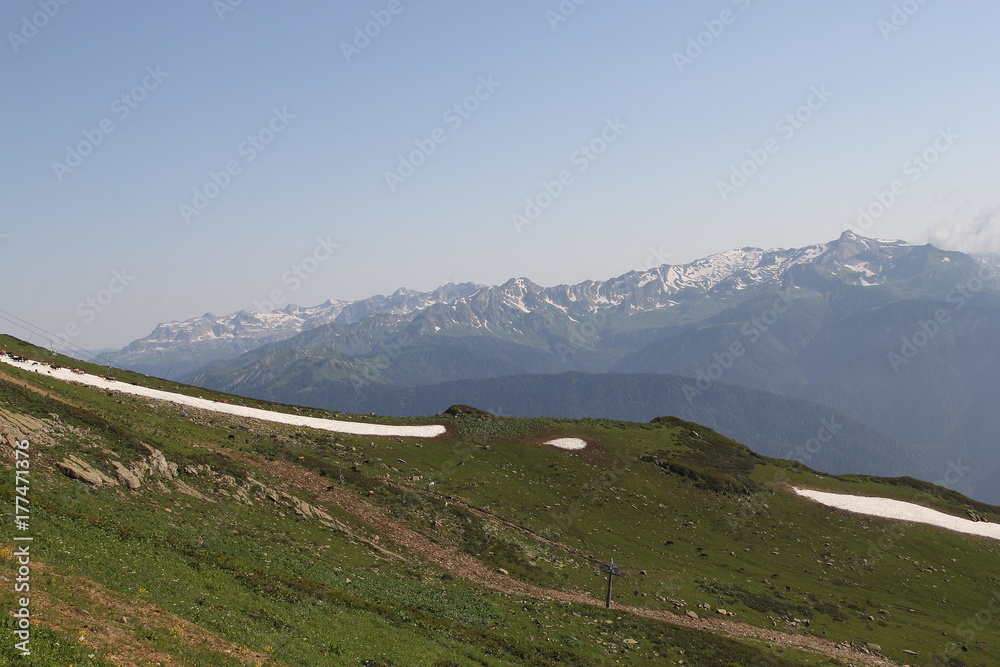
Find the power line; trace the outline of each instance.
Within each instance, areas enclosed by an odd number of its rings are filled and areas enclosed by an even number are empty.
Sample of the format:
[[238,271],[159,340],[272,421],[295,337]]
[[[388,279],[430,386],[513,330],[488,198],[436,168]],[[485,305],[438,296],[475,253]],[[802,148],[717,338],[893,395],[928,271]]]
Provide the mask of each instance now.
[[[33,334],[39,335],[46,339],[53,344],[53,352],[55,343],[61,344],[66,348],[73,348],[76,353],[82,356],[89,357],[83,361],[89,361],[98,365],[111,366],[111,364],[106,363],[101,363],[101,359],[92,352],[81,347],[69,341],[68,338],[64,338],[52,333],[41,327],[25,320],[7,311],[0,309],[0,318]],[[4,318],[3,314],[9,316]]]

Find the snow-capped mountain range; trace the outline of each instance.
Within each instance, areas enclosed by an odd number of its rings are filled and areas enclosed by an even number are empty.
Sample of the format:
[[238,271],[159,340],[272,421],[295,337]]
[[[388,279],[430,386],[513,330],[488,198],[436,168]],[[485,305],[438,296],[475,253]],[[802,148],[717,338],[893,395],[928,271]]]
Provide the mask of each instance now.
[[[471,283],[449,284],[427,293],[401,289],[388,296],[379,295],[359,301],[329,301],[313,307],[292,306],[266,313],[241,311],[223,316],[208,314],[198,318],[159,324],[151,334],[108,356],[115,364],[145,372],[175,377],[216,360],[232,358],[266,344],[278,342],[328,324],[351,325],[378,314],[381,325],[421,318],[422,330],[483,329],[500,335],[521,333],[523,317],[551,317],[577,323],[607,308],[624,315],[663,310],[710,295],[735,294],[757,288],[775,288],[783,285],[810,286],[826,281],[861,286],[878,286],[907,268],[925,270],[924,262],[905,261],[931,246],[913,246],[904,242],[867,239],[848,231],[835,241],[794,249],[764,249],[748,247],[721,252],[683,265],[664,265],[642,271],[633,271],[605,281],[587,281],[574,285],[541,287],[524,278],[512,279],[499,286],[484,286]],[[951,253],[938,252],[946,262]]]
[[758,286],[780,284],[790,270],[801,265],[816,265],[825,267],[826,272],[838,275],[843,282],[866,286],[881,284],[886,279],[886,272],[900,256],[915,248],[901,241],[874,241],[846,231],[837,241],[794,249],[764,249],[748,247],[721,252],[683,265],[664,265],[643,271],[634,271],[606,281],[587,281],[579,284],[542,288],[523,278],[514,279],[499,287],[482,288],[474,294],[456,301],[456,306],[463,301],[471,302],[500,292],[508,304],[529,312],[525,299],[532,299],[537,303],[547,303],[563,309],[570,308],[575,304],[584,304],[587,310],[594,311],[610,306],[623,306],[634,312],[665,308],[692,297],[722,290],[738,291]]
[[428,292],[418,292],[401,288],[389,296],[380,295],[357,301],[331,300],[313,307],[288,306],[271,312],[250,312],[243,310],[219,317],[210,313],[189,320],[160,323],[148,336],[134,341],[121,350],[106,356],[116,365],[157,375],[174,377],[215,360],[230,358],[269,343],[281,341],[326,324],[353,324],[375,314],[388,314],[404,318],[435,303],[450,301],[472,293],[481,287],[471,283],[449,284]]
[[[757,292],[788,287],[824,290],[843,285],[871,287],[927,270],[927,258],[931,250],[945,262],[951,254],[925,246],[915,246],[899,241],[865,239],[849,231],[833,242],[794,249],[764,249],[748,247],[718,253],[683,265],[665,265],[641,271],[633,271],[605,281],[587,281],[578,284],[541,287],[524,278],[516,278],[498,286],[482,287],[465,297],[432,305],[414,316],[422,332],[486,330],[502,337],[519,337],[543,329],[561,336],[561,325],[577,326],[591,320],[599,313],[627,316],[659,312],[666,317],[680,306],[711,303],[717,308],[748,297]],[[552,324],[538,326],[542,319]]]

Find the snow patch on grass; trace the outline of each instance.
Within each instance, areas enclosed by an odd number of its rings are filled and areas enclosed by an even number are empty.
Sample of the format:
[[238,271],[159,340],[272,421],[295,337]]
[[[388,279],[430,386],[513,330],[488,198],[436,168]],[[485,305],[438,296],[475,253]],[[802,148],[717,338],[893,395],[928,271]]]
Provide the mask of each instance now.
[[974,521],[948,514],[912,503],[886,498],[862,496],[826,492],[809,489],[792,488],[796,493],[821,504],[852,512],[878,517],[931,525],[956,532],[1000,540],[1000,524]]
[[568,450],[580,450],[585,448],[587,444],[583,439],[577,438],[559,438],[547,441],[543,444],[555,446],[555,447]]
[[43,362],[25,361],[16,361],[7,356],[0,356],[0,361],[19,368],[58,379],[150,398],[211,411],[266,421],[347,434],[399,437],[411,437],[430,438],[444,434],[447,429],[442,425],[406,426],[363,423],[302,416],[219,402],[130,384],[85,373],[78,373],[68,368],[52,368]]

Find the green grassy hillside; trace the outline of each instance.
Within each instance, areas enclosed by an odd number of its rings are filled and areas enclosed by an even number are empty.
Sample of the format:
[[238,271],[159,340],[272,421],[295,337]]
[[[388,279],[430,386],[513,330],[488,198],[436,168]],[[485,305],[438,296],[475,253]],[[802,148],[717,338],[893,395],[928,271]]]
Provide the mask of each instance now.
[[[994,665],[1000,663],[1000,632],[995,621],[1000,594],[999,543],[924,527],[850,515],[820,506],[788,492],[791,485],[893,497],[1000,522],[1000,510],[914,480],[822,476],[799,464],[768,459],[704,427],[668,417],[646,424],[599,420],[512,419],[469,410],[393,423],[446,423],[449,434],[432,440],[339,435],[214,413],[66,383],[0,364],[0,423],[6,483],[0,486],[0,503],[14,509],[15,442],[29,440],[31,558],[31,657],[22,660],[15,648],[16,619],[7,614],[0,658],[15,664],[56,665],[638,665]],[[16,532],[9,524],[0,551],[0,605],[15,610]],[[35,359],[106,373],[3,337],[0,347]],[[605,579],[597,567],[612,558],[623,568],[611,610],[603,609]],[[570,453],[541,443],[563,435],[584,438],[589,447]],[[209,397],[208,391],[130,375],[122,379]],[[98,473],[95,484],[68,476],[66,467]],[[115,463],[139,477],[136,490],[121,482]],[[219,396],[225,400],[292,412],[297,408]]]

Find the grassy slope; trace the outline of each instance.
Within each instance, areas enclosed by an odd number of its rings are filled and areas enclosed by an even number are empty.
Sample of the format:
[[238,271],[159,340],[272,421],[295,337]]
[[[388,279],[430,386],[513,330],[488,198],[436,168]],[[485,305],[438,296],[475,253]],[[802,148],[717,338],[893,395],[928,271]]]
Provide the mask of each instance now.
[[[451,435],[437,441],[341,436],[193,411],[57,382],[3,366],[1,372],[52,394],[50,398],[9,382],[0,382],[0,409],[44,420],[33,438],[35,471],[32,489],[36,600],[35,664],[117,664],[119,658],[197,665],[274,664],[493,665],[516,664],[668,664],[682,659],[697,665],[838,664],[800,651],[776,659],[757,641],[737,641],[624,613],[492,591],[397,547],[392,538],[332,503],[316,499],[316,474],[440,545],[451,545],[522,582],[601,597],[604,583],[594,564],[613,556],[629,575],[616,584],[616,599],[624,604],[676,612],[721,606],[748,623],[859,643],[874,642],[900,663],[915,660],[903,648],[927,657],[965,640],[969,651],[954,650],[954,665],[996,664],[1000,635],[993,622],[969,637],[976,612],[987,609],[1000,591],[996,568],[1000,545],[927,528],[852,516],[822,508],[782,490],[790,483],[916,500],[958,514],[973,503],[943,491],[871,479],[820,476],[796,464],[766,460],[704,428],[671,420],[653,426],[604,421],[528,420],[470,416],[453,417]],[[147,480],[139,491],[90,487],[55,472],[54,463],[73,452],[110,474],[112,457],[128,463],[148,454],[141,442],[154,446],[179,465],[210,465],[212,471],[179,478],[207,499],[181,493],[176,480]],[[251,477],[270,488],[324,507],[330,524],[296,514],[285,499],[249,494],[241,502],[235,491]],[[576,454],[539,446],[544,439],[564,435],[585,437],[593,446]],[[0,502],[13,505],[13,485],[3,485]],[[11,587],[3,585],[0,603],[10,608]],[[979,506],[978,512],[1000,521],[1000,512]],[[22,347],[22,353],[39,358],[46,352]],[[11,642],[5,640],[0,655],[11,656]],[[282,472],[297,469],[302,483]]]

